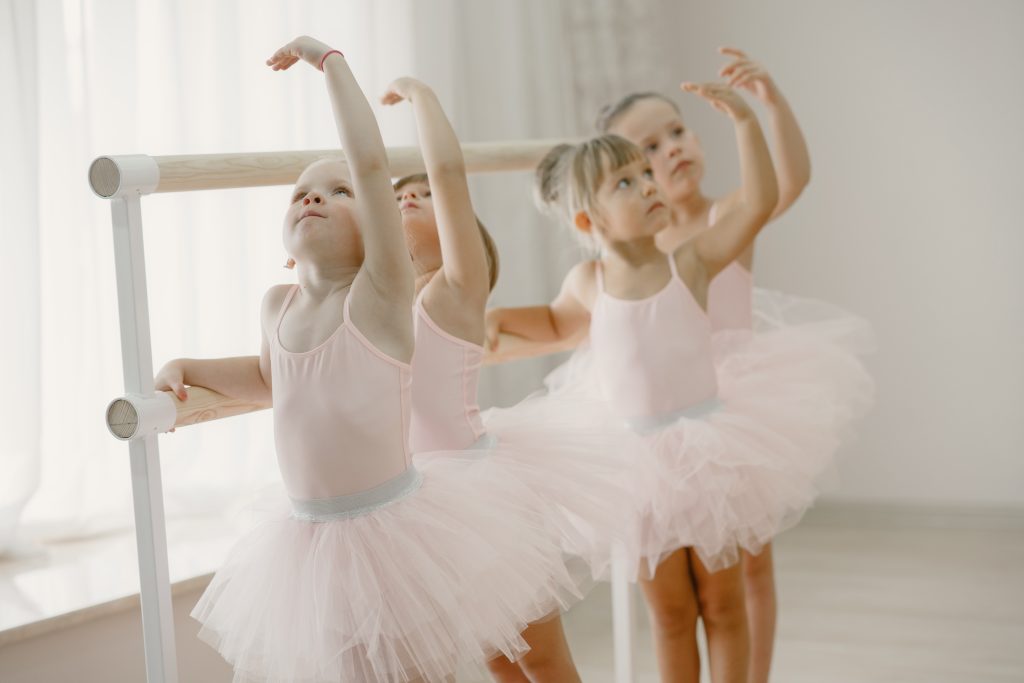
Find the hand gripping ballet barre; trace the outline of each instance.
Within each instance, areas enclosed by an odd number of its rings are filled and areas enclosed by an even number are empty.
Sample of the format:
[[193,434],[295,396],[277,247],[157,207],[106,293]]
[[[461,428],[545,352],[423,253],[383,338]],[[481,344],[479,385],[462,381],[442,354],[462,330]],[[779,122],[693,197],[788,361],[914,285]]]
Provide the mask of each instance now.
[[203,387],[189,387],[187,401],[182,401],[171,392],[157,391],[150,395],[130,394],[115,399],[107,406],[106,423],[111,434],[120,440],[131,440],[169,431],[176,428],[243,414],[269,408],[270,404],[234,399]]

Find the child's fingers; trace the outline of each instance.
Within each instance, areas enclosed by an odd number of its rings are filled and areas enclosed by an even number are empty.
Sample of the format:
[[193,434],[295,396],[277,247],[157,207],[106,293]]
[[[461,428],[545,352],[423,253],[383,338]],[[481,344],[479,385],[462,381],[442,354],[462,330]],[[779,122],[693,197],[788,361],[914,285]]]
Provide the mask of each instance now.
[[684,91],[686,91],[706,99],[714,99],[716,96],[716,91],[713,84],[703,83],[699,84],[687,82],[681,85]]
[[730,87],[735,87],[738,81],[745,79],[755,74],[758,70],[754,65],[750,65],[733,73],[728,83]]
[[280,61],[273,66],[273,69],[276,71],[289,69],[292,66],[299,60],[296,58],[288,58]]
[[719,77],[725,78],[727,76],[738,68],[745,66],[751,63],[747,60],[737,59],[722,67],[718,73]]
[[188,400],[188,393],[186,387],[181,383],[176,383],[175,388],[175,392],[180,400],[184,402]]
[[732,56],[743,59],[747,59],[747,55],[741,50],[737,48],[727,46],[723,46],[718,48],[718,51],[720,54]]
[[267,65],[272,67],[275,70],[286,70],[300,59],[292,53],[284,50],[280,50],[267,60]]
[[274,52],[268,61],[268,63],[279,62],[284,58],[289,55],[289,51],[287,47],[281,48]]

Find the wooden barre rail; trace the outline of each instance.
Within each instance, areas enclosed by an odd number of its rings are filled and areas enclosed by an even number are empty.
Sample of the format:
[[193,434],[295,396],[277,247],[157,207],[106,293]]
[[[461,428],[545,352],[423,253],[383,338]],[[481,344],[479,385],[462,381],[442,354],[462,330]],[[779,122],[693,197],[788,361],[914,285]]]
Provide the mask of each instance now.
[[[141,157],[104,156],[94,160],[89,171],[90,184],[98,196],[112,198],[125,183],[134,184],[138,182],[124,177],[127,173],[139,170],[148,173],[147,180],[153,181],[144,193],[180,192],[293,184],[300,174],[310,163],[323,158],[344,158],[343,150],[290,151]],[[532,170],[548,151],[562,140],[531,140],[524,141],[467,143],[462,145],[467,172],[474,173]],[[397,177],[424,172],[425,166],[419,147],[389,147],[387,151],[392,177]]]

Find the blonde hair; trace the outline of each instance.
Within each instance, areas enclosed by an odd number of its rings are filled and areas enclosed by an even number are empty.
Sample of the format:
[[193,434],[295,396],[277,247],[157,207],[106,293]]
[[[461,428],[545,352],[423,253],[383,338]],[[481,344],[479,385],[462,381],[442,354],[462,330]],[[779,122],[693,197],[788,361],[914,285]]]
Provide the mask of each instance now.
[[[473,213],[484,245],[489,275],[489,288],[492,292],[497,282],[500,269],[500,261],[497,246],[489,232],[479,218]],[[393,186],[396,192],[406,185],[413,183],[425,183],[429,188],[429,177],[424,173],[405,176],[396,181]]]
[[[640,148],[619,135],[605,134],[575,145],[561,144],[553,148],[540,162],[535,173],[535,198],[541,209],[558,217],[571,227],[577,213],[585,212],[593,217],[599,214],[596,209],[596,192],[608,175],[631,163],[646,160]],[[592,239],[574,230],[588,247],[594,248],[598,246]]]

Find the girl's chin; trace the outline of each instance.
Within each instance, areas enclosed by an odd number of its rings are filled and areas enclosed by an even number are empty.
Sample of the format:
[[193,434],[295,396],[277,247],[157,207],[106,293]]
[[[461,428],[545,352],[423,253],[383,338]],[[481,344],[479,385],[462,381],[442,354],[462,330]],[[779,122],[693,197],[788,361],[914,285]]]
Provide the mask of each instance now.
[[698,177],[683,177],[674,180],[664,187],[670,197],[674,200],[685,199],[695,192],[699,190],[700,184]]

